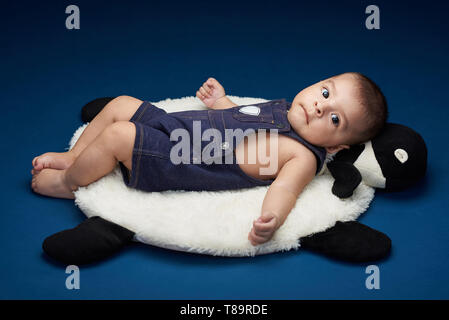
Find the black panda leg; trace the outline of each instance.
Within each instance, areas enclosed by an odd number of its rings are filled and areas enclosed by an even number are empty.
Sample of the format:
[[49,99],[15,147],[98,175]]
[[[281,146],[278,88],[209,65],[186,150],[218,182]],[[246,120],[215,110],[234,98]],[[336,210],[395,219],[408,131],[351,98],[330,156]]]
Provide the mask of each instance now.
[[116,253],[132,242],[134,232],[96,216],[86,220],[76,227],[72,229],[62,231],[48,237],[44,241],[42,247],[45,253],[52,258],[63,263],[68,264],[81,265],[96,262],[104,259]]
[[391,249],[391,241],[389,237],[382,233],[366,226],[356,221],[351,221],[347,222],[337,222],[335,226],[325,231],[306,237],[300,239],[300,243],[302,248],[342,261],[360,263],[380,260],[388,256]]
[[83,122],[88,122],[92,121],[95,117],[110,101],[114,99],[114,97],[102,97],[91,101],[84,106],[83,107],[81,111],[81,117]]

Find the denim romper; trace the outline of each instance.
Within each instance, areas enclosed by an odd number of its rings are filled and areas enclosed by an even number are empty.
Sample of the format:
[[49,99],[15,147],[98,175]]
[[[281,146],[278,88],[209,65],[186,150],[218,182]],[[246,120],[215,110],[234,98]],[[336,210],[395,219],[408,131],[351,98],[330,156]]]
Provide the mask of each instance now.
[[[325,160],[326,152],[324,148],[310,144],[295,133],[288,122],[287,113],[292,104],[283,99],[265,102],[239,106],[227,109],[217,110],[192,110],[168,113],[145,100],[130,120],[136,127],[136,134],[133,151],[131,173],[120,161],[119,163],[125,184],[130,187],[141,190],[148,191],[184,190],[189,191],[211,191],[228,190],[270,185],[275,179],[265,180],[254,178],[246,174],[237,163],[235,155],[235,147],[243,140],[233,136],[226,135],[225,129],[235,129],[240,128],[244,132],[248,129],[267,129],[277,129],[278,134],[286,135],[300,142],[308,148],[315,154],[317,162],[317,169],[316,173],[320,172]],[[189,163],[174,164],[170,159],[170,151],[180,140],[170,141],[170,135],[172,131],[179,128],[186,129],[190,135],[190,146]],[[201,150],[198,154],[198,141],[195,149],[192,144],[195,137],[193,130],[195,120],[197,126],[201,127],[200,140],[205,129],[217,129],[221,134],[222,140],[211,138],[207,141],[201,141]],[[206,157],[201,152],[208,145],[218,147]],[[211,160],[222,157],[221,163],[211,163]],[[225,158],[232,159],[232,163],[226,162]],[[219,148],[221,152],[214,154]]]

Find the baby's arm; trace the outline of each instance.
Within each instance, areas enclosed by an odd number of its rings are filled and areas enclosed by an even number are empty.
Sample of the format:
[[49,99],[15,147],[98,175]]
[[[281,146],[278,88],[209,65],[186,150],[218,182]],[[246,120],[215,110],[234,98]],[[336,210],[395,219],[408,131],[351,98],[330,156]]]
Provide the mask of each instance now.
[[226,96],[222,96],[224,97],[219,98],[212,107],[212,109],[226,109],[231,108],[238,105],[234,103]]
[[253,227],[250,232],[248,238],[252,245],[256,245],[261,244],[270,240],[274,233],[284,222],[295,205],[299,195],[307,184],[314,178],[316,170],[316,160],[314,155],[309,149],[301,148],[298,154],[284,164],[275,180],[270,186],[264,199],[262,206],[262,214],[257,220],[253,222]]
[[208,108],[213,109],[225,109],[237,106],[237,104],[233,103],[230,99],[226,97],[225,91],[223,87],[217,80],[213,78],[209,78],[196,93],[196,95]]

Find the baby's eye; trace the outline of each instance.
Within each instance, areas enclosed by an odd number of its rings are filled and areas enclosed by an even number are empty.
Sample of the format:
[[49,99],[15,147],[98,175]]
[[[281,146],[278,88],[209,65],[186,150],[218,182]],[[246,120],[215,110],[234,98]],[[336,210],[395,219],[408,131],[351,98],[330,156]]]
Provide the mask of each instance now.
[[335,126],[338,126],[340,122],[338,115],[334,114],[331,114],[331,118],[332,122]]
[[321,92],[322,92],[323,97],[326,99],[329,97],[329,91],[325,88],[323,88]]

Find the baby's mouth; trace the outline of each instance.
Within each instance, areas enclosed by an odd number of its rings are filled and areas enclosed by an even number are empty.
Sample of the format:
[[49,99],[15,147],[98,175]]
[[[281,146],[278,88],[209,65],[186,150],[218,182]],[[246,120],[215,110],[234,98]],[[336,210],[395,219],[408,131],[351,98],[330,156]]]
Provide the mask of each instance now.
[[308,125],[309,122],[308,115],[304,107],[300,104],[300,106],[303,110],[306,118],[306,122]]

